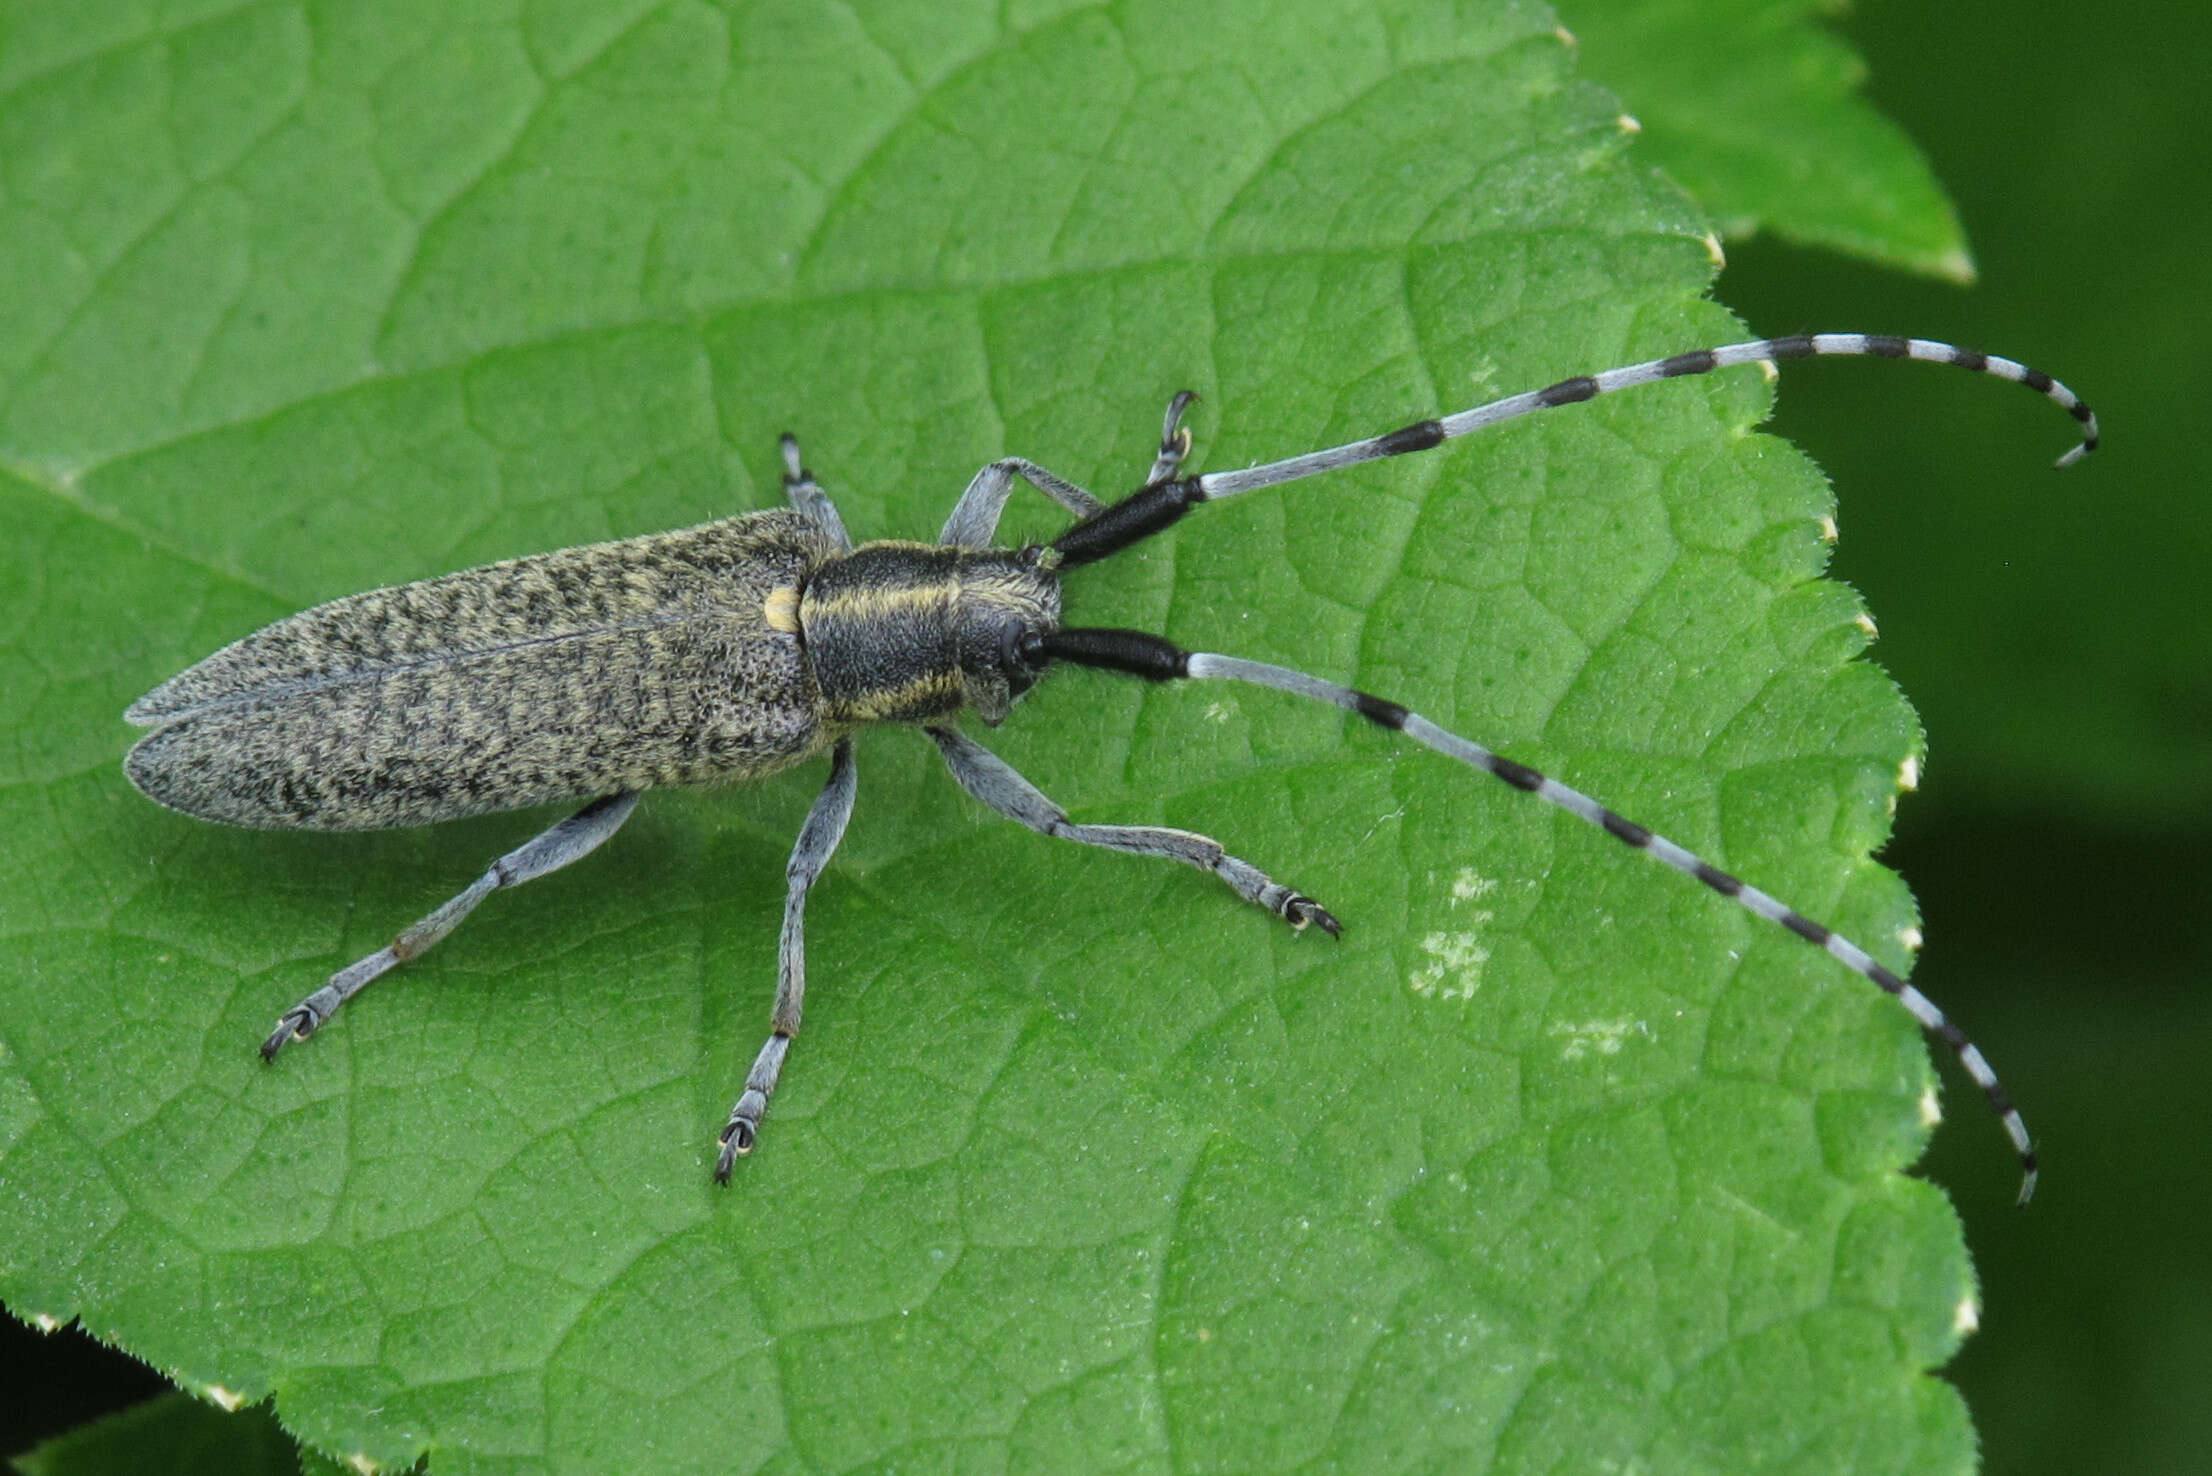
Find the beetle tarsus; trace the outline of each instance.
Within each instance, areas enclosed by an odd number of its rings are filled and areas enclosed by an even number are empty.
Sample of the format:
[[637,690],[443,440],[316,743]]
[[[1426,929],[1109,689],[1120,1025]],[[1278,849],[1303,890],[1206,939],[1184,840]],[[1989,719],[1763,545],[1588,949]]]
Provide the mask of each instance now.
[[738,1158],[749,1155],[755,1145],[759,1120],[765,1109],[765,1096],[749,1089],[742,1097],[719,1138],[720,1150],[714,1174],[717,1183],[727,1184]]
[[1147,486],[1171,480],[1177,476],[1191,449],[1192,439],[1189,430],[1181,426],[1181,421],[1189,406],[1199,398],[1194,390],[1181,390],[1174,395],[1166,409],[1160,443],[1154,462],[1146,477]]
[[303,1003],[287,1010],[260,1048],[260,1053],[265,1063],[272,1062],[279,1051],[291,1041],[307,1039],[323,1022],[318,1014]]
[[1318,926],[1332,938],[1341,938],[1342,924],[1326,909],[1312,899],[1301,894],[1294,894],[1285,902],[1282,915],[1295,930],[1302,931],[1309,925]]

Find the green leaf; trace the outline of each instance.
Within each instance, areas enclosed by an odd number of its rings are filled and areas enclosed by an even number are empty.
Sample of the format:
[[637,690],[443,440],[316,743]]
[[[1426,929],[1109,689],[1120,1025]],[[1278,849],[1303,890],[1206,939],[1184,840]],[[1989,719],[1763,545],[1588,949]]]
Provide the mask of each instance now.
[[[892,1467],[1965,1469],[1973,1453],[1963,1406],[1925,1373],[1954,1349],[1972,1287],[1949,1204],[1899,1171],[1922,1148],[1929,1061],[1903,1011],[1821,955],[1529,797],[1286,696],[1060,675],[989,741],[1082,819],[1199,827],[1332,906],[1347,938],[1297,937],[1195,873],[1051,842],[977,813],[911,733],[864,736],[855,825],[809,907],[809,1013],[761,1144],[727,1191],[708,1182],[714,1137],[765,1029],[786,852],[821,771],[715,795],[655,794],[604,855],[490,903],[452,939],[265,1069],[252,1050],[280,1011],[552,818],[513,815],[383,836],[246,835],[154,810],[121,779],[125,703],[217,645],[309,602],[494,558],[777,504],[775,433],[790,428],[862,536],[930,537],[973,468],[1013,451],[1109,492],[1135,483],[1172,390],[1198,388],[1201,464],[1231,467],[1740,330],[1710,302],[1703,223],[1629,154],[1616,99],[1580,82],[1548,16],[1508,7],[1221,0],[1201,7],[709,6],[246,10],[182,19],[11,11],[0,102],[19,281],[0,351],[6,557],[0,583],[0,1179],[0,1295],[22,1314],[69,1315],[188,1383],[260,1398],[315,1448],[443,1471]],[[1870,860],[1918,732],[1864,646],[1857,600],[1821,579],[1826,487],[1794,451],[1751,432],[1769,393],[1749,370],[1599,401],[1425,455],[1215,507],[1069,585],[1071,615],[1353,679],[1584,786],[1904,965],[1909,896]],[[1042,536],[1059,520],[1031,498],[1007,536]]]
[[1867,71],[1858,55],[1819,23],[1842,12],[1847,0],[1572,0],[1565,15],[1582,44],[1584,72],[1620,93],[1643,129],[1641,156],[1671,173],[1707,208],[1726,237],[1745,237],[1765,228],[1781,237],[1956,281],[1971,281],[1975,270],[1958,216],[1924,156],[1905,131],[1858,96]]
[[[2212,607],[2201,586],[2212,551],[2212,502],[2198,495],[2212,370],[2194,346],[2212,283],[2197,267],[2197,243],[2212,232],[2212,193],[2174,187],[2203,157],[2193,94],[2204,46],[2179,43],[2153,18],[2113,34],[2081,28],[2076,9],[1885,5],[1862,28],[1892,106],[1936,149],[1985,242],[1986,290],[1966,294],[1782,252],[1747,253],[1726,276],[1725,295],[1760,325],[1868,318],[1865,304],[1879,292],[1879,322],[1927,324],[1957,342],[2001,346],[2068,380],[2105,416],[2108,446],[2082,480],[2000,465],[2038,428],[1937,375],[1904,399],[1884,395],[1881,375],[1838,374],[1788,401],[1792,425],[1832,453],[1845,485],[1865,489],[1845,519],[1846,559],[1881,608],[1885,661],[1944,713],[1932,774],[1958,807],[2194,840],[2212,800]],[[1913,423],[1893,436],[1865,432],[1904,413]],[[2060,120],[2022,140],[2021,120]],[[2130,904],[2114,914],[2130,927],[2144,914]]]
[[229,1415],[185,1394],[166,1395],[78,1428],[13,1458],[11,1467],[22,1476],[132,1476],[155,1470],[174,1476],[298,1476],[304,1469],[320,1473],[321,1467],[304,1458],[267,1410],[256,1408]]

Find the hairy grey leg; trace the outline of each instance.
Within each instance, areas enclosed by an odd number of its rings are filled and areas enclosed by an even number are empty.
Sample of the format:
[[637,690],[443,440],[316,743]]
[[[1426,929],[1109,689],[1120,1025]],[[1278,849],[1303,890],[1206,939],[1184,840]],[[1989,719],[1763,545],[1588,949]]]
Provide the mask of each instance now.
[[838,511],[826,492],[815,480],[812,473],[803,466],[796,437],[786,433],[780,437],[779,443],[786,470],[783,483],[787,498],[795,509],[812,520],[826,532],[840,549],[851,550],[851,541]]
[[857,786],[850,739],[835,744],[829,777],[808,815],[787,865],[787,895],[779,951],[779,981],[772,1012],[772,1032],[748,1074],[745,1087],[719,1137],[720,1149],[714,1177],[726,1185],[736,1158],[751,1152],[790,1044],[800,1027],[805,983],[803,913],[808,892],[838,846],[851,815]]
[[1079,518],[1088,518],[1103,510],[1104,504],[1090,493],[1047,470],[1021,458],[1008,458],[990,463],[976,473],[942,529],[939,544],[980,548],[990,546],[1016,477],[1032,485]]
[[1071,822],[1065,812],[998,757],[954,728],[930,727],[926,730],[936,743],[958,783],[971,796],[1001,814],[1041,834],[1093,846],[1174,860],[1217,875],[1247,901],[1267,909],[1299,929],[1315,923],[1334,938],[1342,932],[1339,922],[1315,901],[1278,883],[1252,865],[1225,852],[1219,843],[1205,836],[1176,829],[1078,824]]
[[286,1011],[260,1049],[264,1059],[270,1061],[287,1042],[311,1036],[344,1003],[393,967],[422,955],[449,934],[485,897],[496,890],[517,886],[565,866],[594,850],[622,825],[636,805],[640,794],[632,790],[600,798],[494,862],[472,885],[398,935],[389,946],[336,972],[322,988]]

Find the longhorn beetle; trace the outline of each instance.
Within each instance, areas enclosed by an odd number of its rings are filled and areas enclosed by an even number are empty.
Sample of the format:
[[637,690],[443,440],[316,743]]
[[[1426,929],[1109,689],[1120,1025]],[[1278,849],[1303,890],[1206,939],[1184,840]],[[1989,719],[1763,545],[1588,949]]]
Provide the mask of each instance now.
[[[955,724],[969,708],[991,727],[1057,662],[1164,680],[1252,683],[1339,707],[1558,806],[1808,941],[1897,998],[1978,1083],[2019,1154],[2026,1202],[2038,1171],[2029,1132],[1983,1055],[1933,1003],[1854,943],[1578,791],[1440,727],[1400,704],[1287,668],[1180,648],[1148,632],[1061,627],[1061,577],[1164,531],[1196,505],[1434,446],[1506,420],[1643,384],[1757,362],[1825,355],[1923,359],[2023,383],[2072,413],[2083,433],[2061,467],[2096,448],[2097,420],[2072,390],[2024,364],[1917,338],[1824,333],[1738,343],[1607,370],[1328,449],[1241,470],[1185,476],[1187,390],[1173,397],[1145,484],[1111,506],[1034,462],[1007,457],[973,477],[933,545],[887,540],[853,546],[834,504],[782,438],[788,510],[761,511],[682,530],[545,553],[337,600],[275,622],[212,655],[136,701],[124,717],[152,729],[124,759],[129,780],[156,803],[209,820],[262,829],[351,830],[401,827],[591,795],[583,808],[499,859],[470,886],[285,1012],[260,1049],[265,1059],[315,1031],[367,984],[440,942],[486,895],[562,868],[604,843],[632,813],[643,790],[763,778],[828,750],[831,770],[790,855],[771,1032],[719,1137],[718,1181],[752,1148],[802,1015],[805,898],[843,836],[856,794],[851,733],[874,722],[917,725],[936,743],[956,782],[984,806],[1049,837],[1191,864],[1298,929],[1342,930],[1330,912],[1204,836],[1176,829],[1080,824]],[[1079,520],[1049,543],[1008,550],[991,544],[1017,479],[1053,500]]]

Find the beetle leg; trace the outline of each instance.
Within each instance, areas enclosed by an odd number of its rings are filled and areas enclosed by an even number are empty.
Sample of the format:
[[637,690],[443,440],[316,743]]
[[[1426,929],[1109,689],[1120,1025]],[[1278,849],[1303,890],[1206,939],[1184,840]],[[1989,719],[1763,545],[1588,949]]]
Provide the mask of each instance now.
[[310,1036],[350,998],[397,965],[422,955],[446,936],[490,893],[535,879],[583,857],[615,833],[635,807],[640,794],[630,791],[602,797],[500,858],[469,887],[398,935],[389,946],[336,972],[323,987],[286,1011],[260,1049],[264,1060],[271,1060],[286,1043]]
[[1245,900],[1272,912],[1300,930],[1313,923],[1334,938],[1342,932],[1338,920],[1312,899],[1272,880],[1256,867],[1228,853],[1210,837],[1170,828],[1075,824],[1064,811],[997,756],[954,728],[932,727],[925,729],[937,744],[957,782],[971,796],[997,812],[1041,834],[1086,845],[1175,860],[1218,876]]
[[751,1152],[791,1041],[800,1027],[805,983],[803,922],[806,897],[840,842],[852,812],[857,786],[850,739],[835,744],[829,778],[809,812],[787,865],[787,897],[780,941],[778,986],[772,1012],[772,1032],[748,1074],[744,1089],[720,1135],[715,1179],[726,1184],[737,1157]]
[[1007,458],[988,464],[975,474],[940,533],[940,544],[982,548],[990,546],[1016,478],[1026,481],[1078,518],[1090,518],[1106,506],[1091,493],[1048,470],[1022,458]]
[[780,437],[779,443],[786,470],[783,480],[785,495],[795,509],[813,521],[827,533],[839,549],[849,552],[853,545],[835,504],[802,462],[796,437],[786,433]]
[[[941,531],[939,544],[981,548],[990,546],[1016,477],[1031,484],[1080,519],[1089,519],[1104,510],[1104,504],[1089,492],[1046,469],[1021,458],[1008,458],[990,463],[976,473]],[[1145,481],[1147,486],[1175,477],[1191,446],[1190,434],[1180,424],[1184,411],[1198,396],[1187,389],[1173,396],[1166,411],[1161,439]],[[787,459],[795,457],[795,451],[787,449]]]

